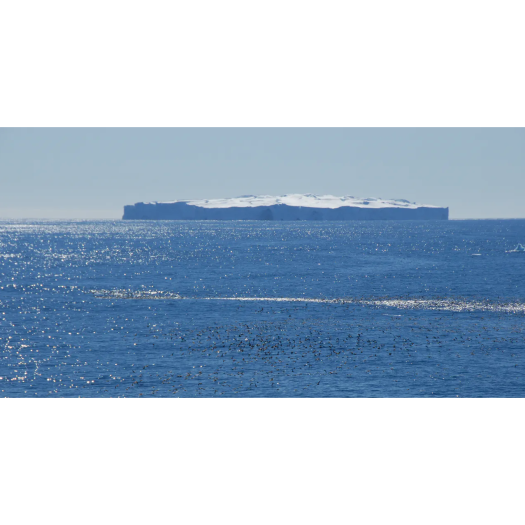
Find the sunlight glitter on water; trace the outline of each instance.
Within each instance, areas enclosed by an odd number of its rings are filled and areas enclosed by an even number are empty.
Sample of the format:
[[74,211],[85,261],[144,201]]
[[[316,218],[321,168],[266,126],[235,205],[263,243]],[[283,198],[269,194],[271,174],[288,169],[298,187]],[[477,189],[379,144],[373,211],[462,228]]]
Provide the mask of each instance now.
[[0,394],[11,397],[124,397],[133,396],[284,397],[525,396],[524,258],[504,253],[522,240],[525,221],[486,221],[429,223],[334,223],[284,224],[87,221],[36,221],[32,224],[0,221]]

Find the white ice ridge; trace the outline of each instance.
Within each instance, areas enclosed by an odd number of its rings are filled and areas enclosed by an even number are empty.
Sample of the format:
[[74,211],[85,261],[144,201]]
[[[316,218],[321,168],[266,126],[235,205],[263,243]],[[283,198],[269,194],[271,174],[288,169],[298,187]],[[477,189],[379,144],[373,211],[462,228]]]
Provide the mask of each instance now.
[[[381,208],[394,208],[415,209],[423,206],[427,208],[436,208],[439,206],[424,205],[402,199],[360,198],[349,196],[345,196],[339,197],[331,195],[297,194],[288,194],[280,196],[260,195],[245,195],[237,197],[220,199],[180,200],[165,202],[161,204],[185,203],[189,205],[205,208],[258,207],[263,207],[283,204],[288,206],[316,208],[325,208],[334,209],[342,207]],[[146,204],[158,204],[157,202]]]

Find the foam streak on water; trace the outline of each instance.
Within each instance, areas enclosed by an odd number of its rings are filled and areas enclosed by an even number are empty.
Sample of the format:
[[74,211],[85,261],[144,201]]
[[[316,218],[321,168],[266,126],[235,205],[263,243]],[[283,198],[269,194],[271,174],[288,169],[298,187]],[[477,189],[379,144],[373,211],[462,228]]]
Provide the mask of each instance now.
[[100,299],[156,300],[204,300],[208,301],[277,302],[292,303],[296,302],[307,303],[340,304],[357,304],[365,306],[410,309],[436,310],[460,312],[481,312],[486,311],[516,313],[525,313],[525,303],[520,302],[500,303],[488,301],[475,301],[456,298],[430,299],[413,299],[393,298],[375,299],[353,298],[339,298],[331,299],[295,297],[184,297],[178,294],[159,291],[106,290],[91,290],[94,296]]

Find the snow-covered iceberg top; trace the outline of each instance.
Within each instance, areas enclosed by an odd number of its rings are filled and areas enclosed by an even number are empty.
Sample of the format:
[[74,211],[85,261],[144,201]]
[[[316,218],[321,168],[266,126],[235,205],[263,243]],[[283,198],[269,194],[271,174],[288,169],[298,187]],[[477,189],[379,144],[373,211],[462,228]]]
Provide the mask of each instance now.
[[287,194],[280,196],[258,195],[246,195],[230,198],[203,200],[181,200],[166,202],[164,204],[170,204],[179,202],[183,202],[189,205],[205,208],[260,207],[272,206],[281,204],[286,206],[317,208],[327,208],[334,209],[342,207],[377,208],[394,208],[415,209],[420,207],[431,208],[437,208],[437,206],[425,205],[419,204],[402,199],[360,198],[349,196],[338,197],[331,195],[297,194]]

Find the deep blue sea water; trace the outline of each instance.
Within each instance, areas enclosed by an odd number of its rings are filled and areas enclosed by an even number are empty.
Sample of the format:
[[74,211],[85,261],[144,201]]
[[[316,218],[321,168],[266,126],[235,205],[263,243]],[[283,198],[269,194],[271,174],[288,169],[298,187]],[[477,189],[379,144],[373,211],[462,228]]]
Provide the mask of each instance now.
[[525,220],[316,222],[54,221],[5,221],[0,221],[0,389],[3,397],[521,397],[525,396],[525,254],[505,253],[525,241]]

